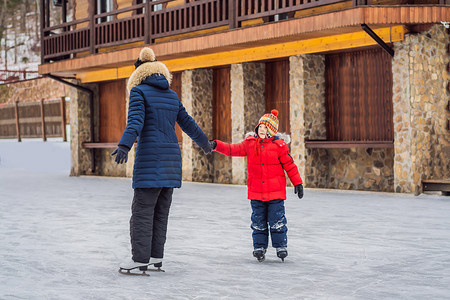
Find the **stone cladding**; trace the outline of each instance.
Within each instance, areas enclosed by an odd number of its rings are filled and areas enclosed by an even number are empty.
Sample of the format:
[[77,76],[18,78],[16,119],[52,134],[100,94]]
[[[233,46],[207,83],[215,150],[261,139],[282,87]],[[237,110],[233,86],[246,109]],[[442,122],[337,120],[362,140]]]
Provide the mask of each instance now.
[[305,146],[305,138],[312,139],[322,139],[326,138],[324,100],[325,91],[324,72],[325,68],[324,57],[319,55],[299,55],[290,57],[290,110],[291,140],[290,150],[306,187],[310,183],[306,180],[308,175],[307,171],[322,174],[311,170],[311,165],[307,166],[307,154]]
[[8,98],[7,96],[5,100],[0,98],[0,103],[7,102],[7,103],[24,102],[40,101],[42,99],[46,100],[53,99],[58,99],[69,94],[69,90],[70,88],[66,85],[52,79],[45,77],[41,78],[37,78],[3,85],[9,88]]
[[[212,97],[212,82],[213,76],[212,69],[197,69],[192,71],[192,86],[191,90],[192,94],[191,98],[192,102],[191,106],[193,111],[187,111],[193,118],[204,132],[206,136],[210,139],[212,138]],[[191,141],[192,149],[192,180],[198,182],[214,182],[213,165],[213,155],[205,155],[202,149],[197,146],[189,137],[183,135],[183,141],[186,140]]]
[[265,63],[243,63],[243,78],[244,82],[243,86],[244,96],[244,118],[245,125],[244,130],[244,134],[253,131],[258,123],[261,116],[266,113],[265,108]]
[[119,164],[115,163],[114,158],[110,156],[111,152],[116,148],[108,149],[95,149],[96,165],[96,174],[102,176],[130,177],[132,177],[132,171],[131,174],[127,174],[127,167],[128,163],[129,163],[134,164],[134,155],[130,158],[130,154],[134,153],[134,146],[133,149],[129,152],[128,161],[129,162],[125,164]]
[[[71,88],[69,91],[70,102],[69,103],[70,107],[69,112],[70,110],[70,145],[72,161],[70,176],[76,176],[88,174],[92,174],[91,164],[92,160],[92,150],[83,148],[82,143],[91,141],[90,110],[90,100],[88,94],[80,91],[77,89]],[[98,98],[98,90],[97,85],[93,84],[88,85],[82,85],[94,91],[94,98]]]
[[[245,108],[244,77],[243,64],[232,64],[230,73],[231,89],[231,109],[232,131],[232,144],[240,143],[243,139],[245,134]],[[242,157],[232,157],[231,166],[231,182],[234,184],[245,184],[246,178],[246,158]],[[219,158],[216,154],[215,159]]]
[[[232,143],[238,143],[243,141],[247,132],[253,131],[258,122],[260,117],[265,113],[265,100],[264,96],[265,82],[265,63],[245,63],[243,64],[233,64],[231,67],[231,100],[232,122]],[[245,184],[247,175],[246,168],[246,158],[242,157],[233,157],[231,160],[231,182],[235,184]]]
[[357,148],[351,148],[347,149],[328,149],[329,159],[329,179],[328,188],[356,190],[378,191],[389,192],[393,192],[393,185],[394,181],[393,170],[393,156],[394,152],[392,148],[380,149],[369,148],[365,149]]
[[413,35],[407,35],[404,41],[395,43],[395,56],[393,62],[393,84],[395,151],[394,167],[395,173],[394,183],[396,192],[421,193],[421,181],[427,179],[450,179],[450,135],[447,128],[450,115],[448,109],[449,95],[447,91],[449,76],[447,70],[449,62],[448,48],[449,42],[449,34],[442,25],[435,25],[429,31]]
[[326,155],[322,155],[312,154],[316,149],[305,149],[305,139],[326,139],[325,114],[325,84],[324,73],[325,69],[324,56],[316,55],[299,55],[290,57],[290,85],[291,105],[290,109],[291,113],[291,153],[298,167],[305,186],[312,187],[317,187],[321,181],[323,186],[328,178],[323,167],[329,159]]
[[[188,181],[192,181],[193,163],[192,165],[193,148],[193,144],[191,140],[186,133],[182,132],[182,179]],[[193,91],[192,93],[193,86],[192,82],[193,70],[182,71],[182,97],[183,105],[188,113],[192,113]]]

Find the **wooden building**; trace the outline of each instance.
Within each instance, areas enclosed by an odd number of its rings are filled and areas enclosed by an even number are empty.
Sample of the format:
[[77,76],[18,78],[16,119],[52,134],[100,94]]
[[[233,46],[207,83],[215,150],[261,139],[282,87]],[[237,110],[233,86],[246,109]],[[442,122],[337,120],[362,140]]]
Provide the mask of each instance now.
[[[450,180],[449,85],[449,41],[450,1],[446,0],[185,0],[161,0],[149,2],[138,0],[74,0],[72,16],[66,14],[66,0],[55,1],[41,0],[42,63],[39,67],[40,74],[71,82],[70,120],[71,126],[72,175],[91,174],[110,176],[131,176],[133,155],[126,166],[116,166],[108,155],[116,145],[126,124],[127,102],[126,81],[134,69],[133,63],[144,45],[149,45],[174,75],[172,86],[189,112],[209,137],[238,143],[257,123],[260,116],[274,107],[279,110],[280,130],[291,135],[290,149],[307,187],[418,193],[422,191],[422,180]],[[183,179],[191,181],[245,184],[245,159],[225,157],[217,154],[206,156],[177,128],[183,157]],[[50,14],[57,9],[63,9],[62,24],[50,24]]]

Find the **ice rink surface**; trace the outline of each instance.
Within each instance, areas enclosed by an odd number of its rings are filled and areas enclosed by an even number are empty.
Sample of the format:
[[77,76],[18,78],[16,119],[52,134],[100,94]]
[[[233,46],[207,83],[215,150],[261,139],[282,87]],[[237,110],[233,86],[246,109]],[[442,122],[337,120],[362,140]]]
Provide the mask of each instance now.
[[0,299],[450,299],[450,197],[435,195],[416,196],[400,194],[305,189],[305,197],[300,201],[289,187],[286,205],[286,215],[288,222],[288,247],[289,255],[283,264],[277,257],[273,248],[268,249],[266,261],[259,263],[252,256],[250,217],[251,211],[244,186],[208,184],[184,182],[182,189],[175,189],[170,217],[163,268],[166,273],[151,273],[150,277],[125,276],[118,273],[118,264],[130,257],[129,222],[132,191],[130,179],[105,177],[69,177],[70,165],[69,144],[56,140],[45,143],[37,141],[0,141]]

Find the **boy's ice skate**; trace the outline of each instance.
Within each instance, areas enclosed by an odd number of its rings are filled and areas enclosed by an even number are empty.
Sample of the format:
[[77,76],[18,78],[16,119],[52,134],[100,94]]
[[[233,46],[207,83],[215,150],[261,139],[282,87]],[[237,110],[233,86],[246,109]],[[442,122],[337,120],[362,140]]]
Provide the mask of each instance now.
[[266,249],[262,248],[255,248],[253,252],[253,256],[260,262],[262,262],[266,259],[265,258]]
[[[161,269],[162,265],[162,259],[151,258],[149,262],[148,263],[136,262],[131,260],[131,261],[123,263],[120,266],[119,271],[121,274],[130,275],[151,276],[145,272],[148,271],[152,271],[165,272],[165,271]],[[149,268],[150,266],[154,266],[156,268]]]
[[284,263],[284,258],[288,256],[288,253],[286,248],[284,247],[280,247],[276,249],[277,253],[277,255]]

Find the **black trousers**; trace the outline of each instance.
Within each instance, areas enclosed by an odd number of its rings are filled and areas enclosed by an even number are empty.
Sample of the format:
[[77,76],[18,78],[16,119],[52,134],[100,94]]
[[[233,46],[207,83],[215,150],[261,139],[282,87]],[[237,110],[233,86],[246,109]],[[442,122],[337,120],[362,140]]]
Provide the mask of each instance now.
[[130,232],[132,251],[132,259],[137,262],[149,262],[150,257],[157,258],[163,258],[164,252],[164,246],[166,239],[168,216],[172,200],[173,188],[136,188],[134,191],[134,196],[132,204],[132,215],[130,221]]

